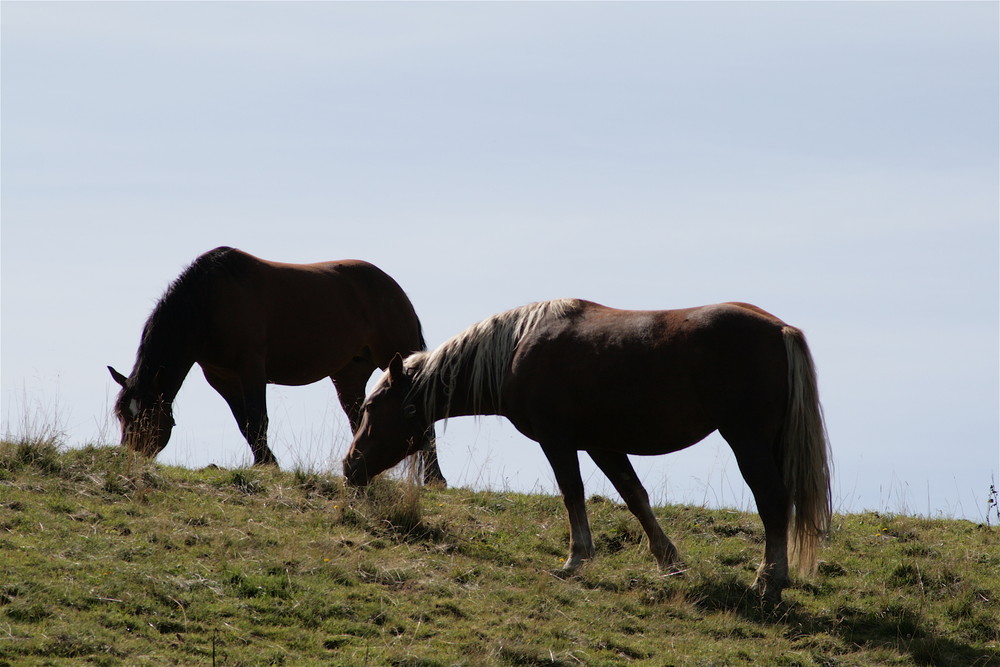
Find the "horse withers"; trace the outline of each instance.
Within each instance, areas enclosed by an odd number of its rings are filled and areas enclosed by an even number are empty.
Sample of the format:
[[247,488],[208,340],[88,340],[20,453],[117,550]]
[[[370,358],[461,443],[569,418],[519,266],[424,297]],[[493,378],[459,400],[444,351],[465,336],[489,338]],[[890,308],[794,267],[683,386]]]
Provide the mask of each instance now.
[[[408,297],[391,277],[370,263],[355,259],[309,264],[292,264],[267,261],[233,248],[219,247],[200,256],[167,288],[143,327],[134,367],[128,377],[108,366],[113,378],[122,387],[113,408],[122,425],[122,445],[153,458],[167,445],[173,425],[173,401],[192,366],[197,362],[209,384],[225,399],[251,449],[255,465],[278,463],[267,442],[266,384],[303,385],[331,377],[354,433],[359,425],[367,381],[376,368],[385,368],[392,357],[426,349],[420,322]],[[420,437],[426,480],[443,482],[434,447],[432,428]]]
[[753,587],[764,597],[778,601],[788,579],[789,552],[805,573],[815,568],[818,541],[830,526],[831,510],[828,447],[812,359],[802,332],[752,304],[730,303],[667,311],[627,311],[571,298],[533,304],[495,315],[446,341],[434,351],[395,357],[363,405],[361,422],[343,466],[348,483],[361,485],[421,447],[421,434],[437,420],[459,415],[504,415],[524,435],[538,442],[551,465],[569,514],[570,552],[563,568],[573,570],[595,554],[586,508],[577,452],[585,450],[608,477],[643,527],[660,568],[672,568],[678,561],[678,551],[660,528],[628,456],[665,454],[691,446],[717,430],[726,439],[753,494],[765,529],[766,545]]

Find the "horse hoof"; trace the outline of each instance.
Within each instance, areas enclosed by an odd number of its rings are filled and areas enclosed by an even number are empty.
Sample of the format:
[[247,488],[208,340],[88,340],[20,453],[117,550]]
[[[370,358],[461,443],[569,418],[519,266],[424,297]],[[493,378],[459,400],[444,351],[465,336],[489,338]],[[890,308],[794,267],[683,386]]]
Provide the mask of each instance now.
[[660,565],[660,572],[663,577],[684,577],[688,571],[684,564],[678,561],[673,562],[665,565]]
[[775,605],[780,604],[781,598],[782,588],[772,583],[763,582],[758,579],[751,585],[750,590],[756,593],[762,602],[769,605]]
[[550,570],[546,573],[555,578],[565,581],[572,579],[577,576],[577,570],[569,570],[562,567]]
[[572,555],[567,558],[559,572],[566,576],[571,576],[577,573],[579,570],[589,559],[588,557],[583,557],[575,555]]

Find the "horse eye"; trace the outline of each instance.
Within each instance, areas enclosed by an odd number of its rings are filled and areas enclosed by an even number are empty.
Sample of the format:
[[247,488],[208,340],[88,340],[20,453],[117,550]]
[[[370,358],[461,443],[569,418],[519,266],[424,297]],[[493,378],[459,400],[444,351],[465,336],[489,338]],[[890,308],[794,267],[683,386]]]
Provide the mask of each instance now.
[[407,404],[403,406],[403,413],[404,417],[409,418],[414,417],[416,413],[416,409],[415,405],[411,404]]

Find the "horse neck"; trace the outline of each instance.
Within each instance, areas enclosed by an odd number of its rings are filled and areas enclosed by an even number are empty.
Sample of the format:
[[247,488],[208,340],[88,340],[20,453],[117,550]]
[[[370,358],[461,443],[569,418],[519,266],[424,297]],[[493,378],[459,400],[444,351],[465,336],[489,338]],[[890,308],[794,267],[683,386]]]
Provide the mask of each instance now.
[[413,397],[414,402],[422,405],[431,423],[452,417],[466,416],[495,415],[501,414],[498,397],[494,388],[475,373],[470,362],[462,365],[447,366],[437,372],[434,377],[426,377],[416,385]]
[[565,316],[570,311],[581,307],[580,301],[565,299],[532,304],[494,315],[473,326],[442,344],[434,352],[411,356],[411,364],[416,373],[415,392],[424,396],[424,413],[436,420],[452,416],[501,414],[501,393],[515,350],[522,340],[544,322],[552,318]]
[[141,394],[152,396],[159,396],[169,403],[173,401],[186,377],[196,360],[194,349],[187,336],[177,336],[175,332],[166,332],[154,324],[147,324],[138,352],[132,375],[135,388]]
[[194,359],[180,363],[164,365],[157,368],[153,375],[154,392],[160,394],[167,403],[172,403],[180,390],[184,380],[194,364]]
[[153,362],[147,360],[140,357],[132,373],[136,391],[143,395],[160,397],[168,403],[172,402],[178,393],[183,382],[194,363],[194,359],[163,359]]

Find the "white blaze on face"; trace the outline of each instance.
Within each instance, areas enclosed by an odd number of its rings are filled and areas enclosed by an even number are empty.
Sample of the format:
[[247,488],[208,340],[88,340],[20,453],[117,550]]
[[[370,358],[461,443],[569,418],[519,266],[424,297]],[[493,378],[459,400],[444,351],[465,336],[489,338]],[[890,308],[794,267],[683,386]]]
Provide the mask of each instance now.
[[137,417],[139,410],[138,403],[136,399],[132,399],[129,404],[129,412],[133,418]]

